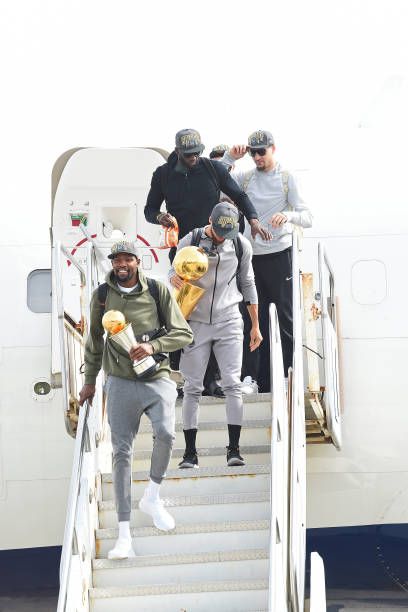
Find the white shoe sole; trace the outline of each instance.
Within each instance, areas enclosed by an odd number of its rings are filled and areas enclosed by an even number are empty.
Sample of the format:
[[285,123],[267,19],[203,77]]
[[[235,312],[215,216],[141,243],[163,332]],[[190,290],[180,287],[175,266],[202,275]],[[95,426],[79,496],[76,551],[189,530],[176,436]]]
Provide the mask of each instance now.
[[115,552],[113,550],[108,552],[108,559],[111,560],[118,560],[130,558],[134,558],[136,556],[134,551],[132,548],[126,553],[121,554],[117,553],[113,553]]

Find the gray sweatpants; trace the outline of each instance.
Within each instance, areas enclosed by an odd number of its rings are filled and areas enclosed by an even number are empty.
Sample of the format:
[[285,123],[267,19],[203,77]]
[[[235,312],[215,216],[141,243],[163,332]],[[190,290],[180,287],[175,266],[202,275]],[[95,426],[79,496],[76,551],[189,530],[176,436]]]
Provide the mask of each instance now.
[[159,484],[165,476],[170,459],[174,439],[175,421],[175,403],[177,395],[176,386],[174,382],[167,378],[160,378],[149,382],[136,380],[131,380],[109,375],[106,385],[108,421],[110,426],[113,451],[113,480],[118,521],[130,521],[131,507],[131,493],[133,440],[138,431],[141,417],[144,412],[151,421],[153,430],[153,448],[151,462],[150,476],[151,480]]
[[239,317],[222,323],[209,324],[192,321],[188,322],[194,334],[193,343],[183,349],[180,362],[180,369],[185,378],[183,408],[183,429],[194,429],[198,427],[199,402],[203,388],[203,380],[212,347],[219,366],[221,377],[221,384],[226,397],[226,408],[227,424],[242,425],[243,407],[240,376],[242,363],[243,329],[243,319]]

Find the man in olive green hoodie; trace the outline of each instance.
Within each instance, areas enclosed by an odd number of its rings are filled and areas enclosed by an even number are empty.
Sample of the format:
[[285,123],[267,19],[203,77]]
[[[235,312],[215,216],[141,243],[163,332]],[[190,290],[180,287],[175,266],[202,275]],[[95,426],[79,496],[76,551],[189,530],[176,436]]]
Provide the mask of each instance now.
[[[167,358],[158,363],[157,370],[147,378],[138,378],[133,369],[133,361],[179,349],[191,343],[193,335],[178,306],[168,289],[163,283],[154,280],[157,292],[156,299],[139,265],[140,261],[134,243],[123,241],[113,245],[111,254],[112,270],[107,276],[103,303],[101,303],[101,292],[95,291],[92,297],[90,308],[90,331],[85,347],[85,383],[80,393],[80,405],[87,400],[91,403],[95,393],[96,378],[102,366],[106,376],[107,409],[113,448],[113,479],[119,527],[119,536],[114,548],[107,554],[112,560],[134,556],[130,528],[131,500],[131,473],[133,440],[138,430],[141,416],[144,412],[151,421],[154,437],[149,483],[139,504],[139,509],[151,515],[155,527],[166,531],[175,528],[174,518],[165,510],[159,496],[159,490],[170,460],[174,436],[176,387],[169,377],[170,369]],[[127,322],[131,323],[135,336],[142,339],[129,353],[109,338],[105,342],[101,316],[110,309],[122,312]],[[160,329],[161,324],[165,326],[164,334],[146,342],[152,331]]]

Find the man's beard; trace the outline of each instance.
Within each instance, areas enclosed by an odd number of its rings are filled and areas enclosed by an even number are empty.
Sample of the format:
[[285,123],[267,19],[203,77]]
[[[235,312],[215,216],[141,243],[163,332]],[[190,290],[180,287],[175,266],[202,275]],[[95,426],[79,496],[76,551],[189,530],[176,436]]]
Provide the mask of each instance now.
[[126,275],[119,275],[118,271],[114,271],[114,275],[117,282],[120,284],[126,283],[131,280],[133,276],[133,272],[129,270]]

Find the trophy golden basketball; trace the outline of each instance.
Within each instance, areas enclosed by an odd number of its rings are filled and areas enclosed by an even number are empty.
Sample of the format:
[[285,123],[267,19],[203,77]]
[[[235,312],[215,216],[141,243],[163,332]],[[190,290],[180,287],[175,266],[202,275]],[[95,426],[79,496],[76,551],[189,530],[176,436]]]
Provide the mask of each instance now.
[[185,282],[182,288],[175,290],[174,295],[184,317],[188,319],[205,290],[188,282],[200,279],[208,271],[208,258],[204,251],[200,248],[195,246],[187,246],[178,251],[173,262],[173,266],[176,272]]

